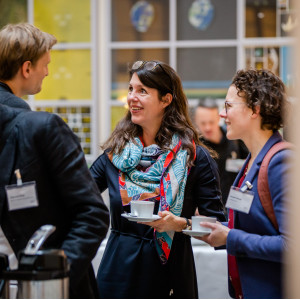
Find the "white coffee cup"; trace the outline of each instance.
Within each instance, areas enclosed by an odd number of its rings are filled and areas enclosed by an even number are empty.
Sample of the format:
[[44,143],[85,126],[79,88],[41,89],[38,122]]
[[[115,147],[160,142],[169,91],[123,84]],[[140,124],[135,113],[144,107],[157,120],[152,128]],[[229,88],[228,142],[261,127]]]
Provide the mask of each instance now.
[[216,217],[197,216],[192,216],[192,230],[194,231],[211,232],[211,229],[206,227],[201,226],[200,223],[201,222],[205,222],[216,223],[217,219]]
[[153,215],[154,206],[154,202],[150,201],[146,201],[138,200],[139,201],[134,200],[130,202],[131,208],[131,215],[133,215],[137,217],[147,218],[151,218]]

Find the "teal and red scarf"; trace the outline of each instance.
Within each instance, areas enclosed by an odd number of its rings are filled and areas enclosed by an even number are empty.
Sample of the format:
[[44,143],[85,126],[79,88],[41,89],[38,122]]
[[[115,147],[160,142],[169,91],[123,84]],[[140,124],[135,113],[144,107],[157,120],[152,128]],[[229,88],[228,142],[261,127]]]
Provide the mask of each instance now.
[[[169,211],[179,217],[181,214],[188,171],[187,163],[188,159],[187,151],[181,149],[181,140],[174,134],[170,147],[173,151],[163,151],[155,144],[145,148],[140,138],[135,138],[135,142],[128,142],[120,154],[113,154],[112,159],[112,163],[120,170],[119,179],[119,185],[122,202],[123,205],[128,205],[131,200],[159,201],[159,211]],[[161,232],[161,233],[154,231],[157,250],[162,263],[165,264],[168,260],[175,231]]]

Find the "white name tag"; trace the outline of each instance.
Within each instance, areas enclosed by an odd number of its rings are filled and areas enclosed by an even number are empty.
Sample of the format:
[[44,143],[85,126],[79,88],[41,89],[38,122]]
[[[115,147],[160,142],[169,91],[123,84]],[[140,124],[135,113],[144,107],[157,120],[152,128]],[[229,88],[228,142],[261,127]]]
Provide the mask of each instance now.
[[250,210],[254,196],[254,193],[250,191],[241,192],[238,187],[234,187],[232,185],[226,204],[226,208],[228,208],[242,212],[248,214]]
[[38,206],[38,202],[36,190],[36,184],[33,180],[33,182],[27,182],[21,185],[13,185],[5,186],[7,196],[8,200],[8,207],[9,211],[34,207]]
[[227,172],[231,172],[238,173],[241,169],[245,162],[245,160],[243,159],[227,159],[226,162],[225,169]]

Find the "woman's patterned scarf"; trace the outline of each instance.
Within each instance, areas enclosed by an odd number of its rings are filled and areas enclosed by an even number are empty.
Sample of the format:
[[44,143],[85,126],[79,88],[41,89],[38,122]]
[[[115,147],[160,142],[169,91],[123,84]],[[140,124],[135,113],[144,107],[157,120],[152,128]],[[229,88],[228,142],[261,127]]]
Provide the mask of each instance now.
[[[136,144],[132,142],[128,142],[123,151],[119,154],[113,154],[112,159],[112,163],[120,170],[119,181],[120,192],[123,206],[129,204],[131,200],[160,201],[159,207],[159,211],[169,211],[175,215],[180,216],[183,204],[185,187],[188,173],[187,162],[188,158],[187,151],[180,149],[181,145],[181,140],[174,134],[170,147],[175,152],[169,151],[163,151],[156,145],[152,145],[144,148],[143,144],[140,138],[135,138]],[[162,263],[165,264],[169,256],[175,231],[164,232],[160,233],[155,231],[154,234],[157,250]]]

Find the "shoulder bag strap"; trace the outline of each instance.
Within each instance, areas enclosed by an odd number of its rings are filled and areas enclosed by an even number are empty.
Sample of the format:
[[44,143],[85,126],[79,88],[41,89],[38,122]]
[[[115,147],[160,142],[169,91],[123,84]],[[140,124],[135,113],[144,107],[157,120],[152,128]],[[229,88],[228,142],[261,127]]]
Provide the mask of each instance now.
[[261,203],[264,209],[266,214],[270,220],[277,231],[279,229],[274,210],[268,183],[268,166],[271,159],[276,153],[283,150],[284,149],[293,148],[292,144],[284,141],[274,144],[271,149],[268,151],[261,164],[258,176],[258,192]]

